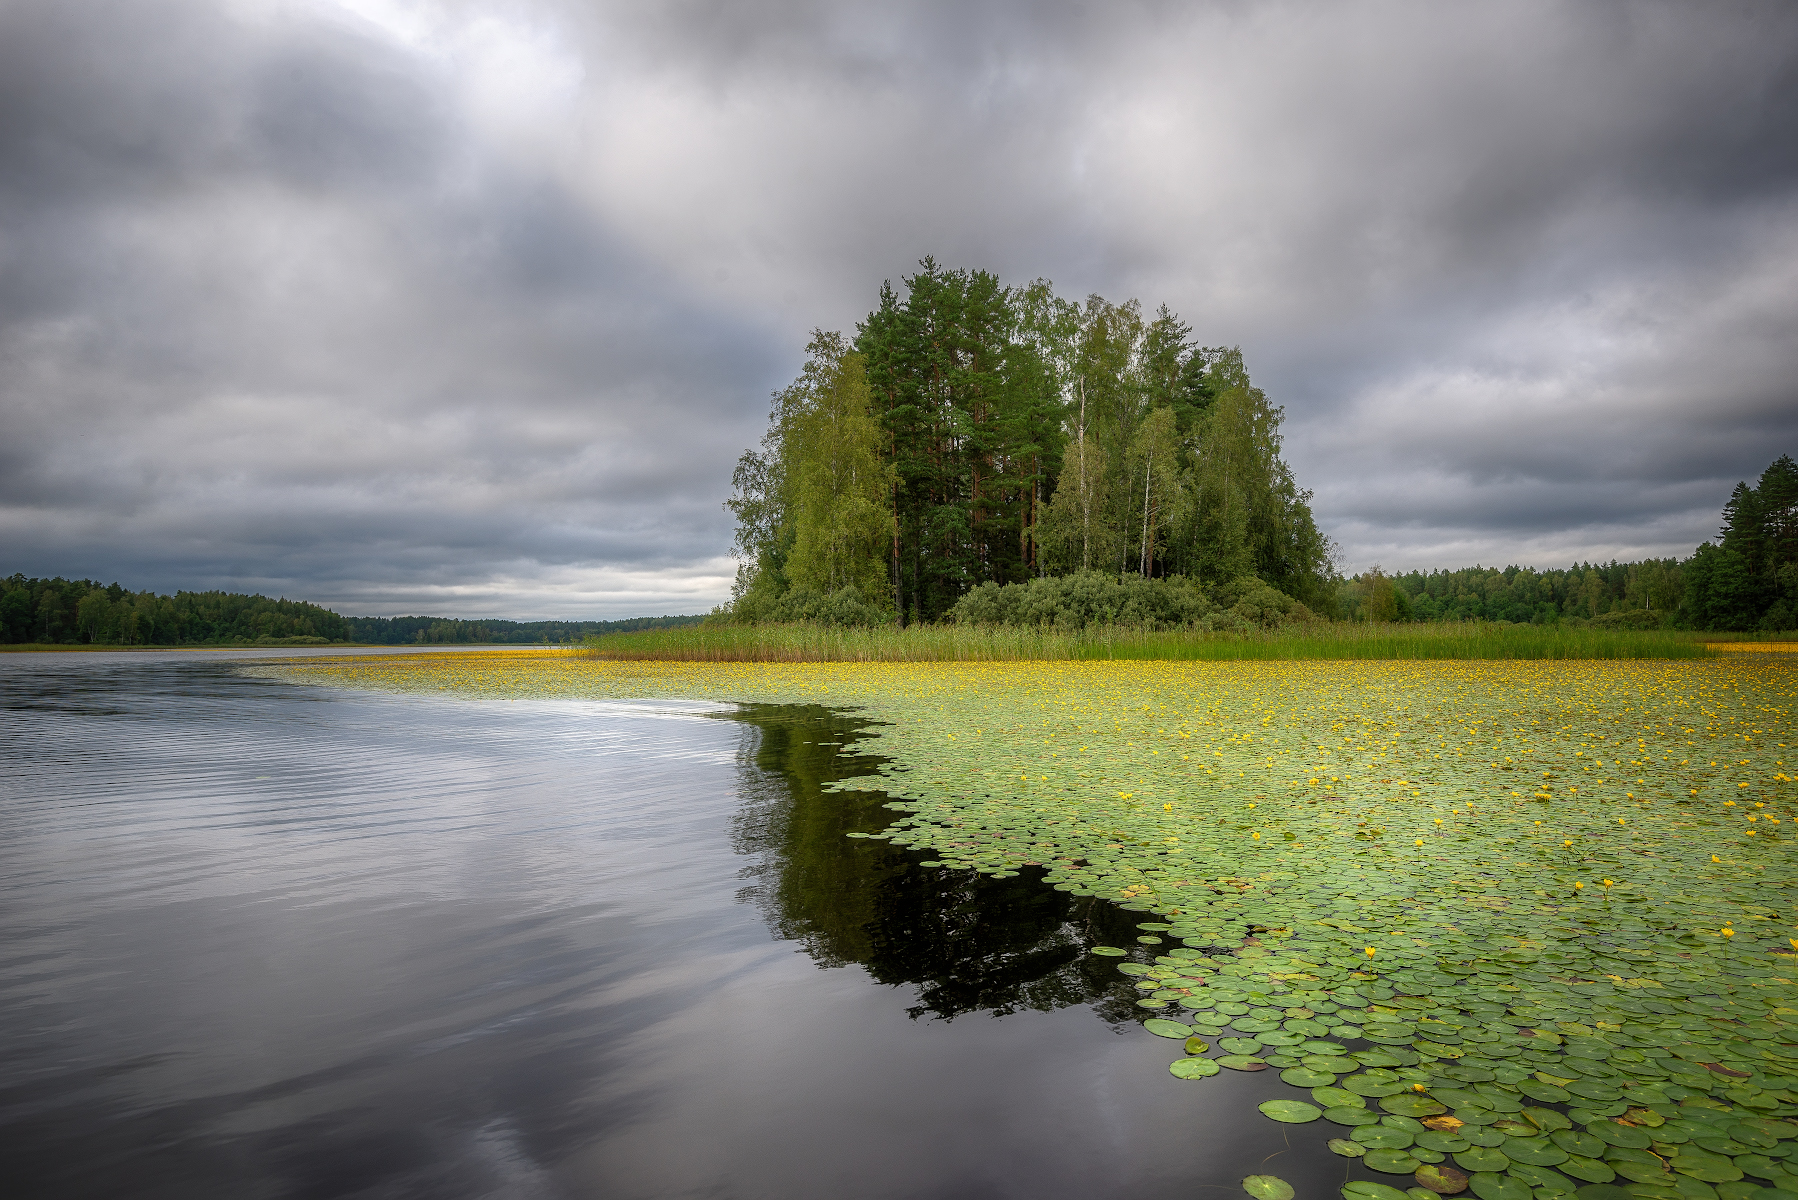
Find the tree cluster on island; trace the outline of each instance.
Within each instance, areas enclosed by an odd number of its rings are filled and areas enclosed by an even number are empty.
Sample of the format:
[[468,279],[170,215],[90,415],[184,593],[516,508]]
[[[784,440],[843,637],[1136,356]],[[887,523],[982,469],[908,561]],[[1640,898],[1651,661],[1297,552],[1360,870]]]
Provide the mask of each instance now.
[[1281,451],[1281,410],[1253,385],[1238,349],[1201,346],[1165,304],[1147,317],[1138,301],[1063,300],[1045,280],[1008,288],[989,272],[945,269],[926,258],[899,291],[887,283],[854,336],[815,330],[800,377],[774,395],[767,435],[739,459],[733,479],[739,570],[730,602],[710,619],[743,623],[811,621],[840,625],[950,621],[1077,628],[1116,623],[1153,628],[1234,629],[1324,618],[1388,621],[1471,620],[1744,630],[1798,627],[1798,465],[1785,455],[1731,497],[1718,542],[1701,545],[1692,557],[1542,571],[1519,567],[1343,576]]

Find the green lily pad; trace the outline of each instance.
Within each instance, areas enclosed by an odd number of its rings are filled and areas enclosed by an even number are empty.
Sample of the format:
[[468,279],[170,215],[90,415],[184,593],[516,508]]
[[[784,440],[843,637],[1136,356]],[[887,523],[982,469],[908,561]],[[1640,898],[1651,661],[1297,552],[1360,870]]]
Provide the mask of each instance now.
[[1573,1154],[1588,1157],[1600,1157],[1604,1152],[1607,1144],[1587,1131],[1569,1128],[1556,1131],[1550,1135],[1551,1142]]
[[1572,1098],[1564,1088],[1533,1079],[1527,1079],[1518,1083],[1519,1091],[1526,1097],[1544,1103],[1564,1103]]
[[1511,1177],[1519,1179],[1531,1186],[1571,1193],[1579,1186],[1566,1176],[1548,1168],[1514,1162],[1507,1172]]
[[1185,1041],[1183,1048],[1188,1055],[1200,1055],[1205,1053],[1210,1049],[1210,1045],[1199,1036],[1190,1036]]
[[1323,1116],[1335,1124],[1353,1127],[1376,1124],[1380,1121],[1380,1116],[1366,1109],[1343,1106],[1326,1109]]
[[1541,1137],[1512,1137],[1504,1143],[1503,1152],[1515,1163],[1537,1166],[1553,1166],[1565,1161],[1570,1156],[1568,1151]]
[[1089,953],[1096,955],[1115,957],[1121,957],[1127,955],[1128,951],[1124,949],[1110,946],[1095,946],[1090,948]]
[[1407,1193],[1391,1186],[1371,1181],[1352,1181],[1341,1186],[1341,1194],[1344,1200],[1410,1200]]
[[1293,1200],[1296,1191],[1289,1183],[1277,1177],[1269,1175],[1251,1175],[1242,1180],[1242,1189],[1257,1200]]
[[1176,1021],[1158,1018],[1151,1018],[1143,1023],[1143,1027],[1148,1031],[1159,1036],[1171,1038],[1186,1038],[1192,1034],[1191,1027]]
[[1240,1037],[1225,1037],[1218,1040],[1219,1048],[1233,1054],[1253,1055],[1260,1053],[1263,1047],[1261,1042],[1255,1039]]
[[1345,1157],[1359,1157],[1366,1153],[1367,1147],[1353,1140],[1337,1138],[1332,1138],[1325,1144],[1332,1152]]
[[1389,1077],[1368,1073],[1351,1075],[1341,1081],[1341,1086],[1359,1095],[1375,1098],[1399,1094],[1410,1090],[1409,1083],[1395,1076]]
[[1312,1100],[1324,1108],[1341,1106],[1364,1107],[1365,1101],[1355,1094],[1337,1087],[1327,1086],[1317,1086],[1312,1089]]
[[1476,1172],[1469,1177],[1470,1190],[1482,1200],[1532,1200],[1531,1187],[1518,1179],[1505,1175],[1492,1172]]
[[1416,1141],[1418,1145],[1431,1150],[1446,1153],[1451,1153],[1466,1149],[1470,1143],[1455,1133],[1433,1130],[1427,1130],[1416,1135]]
[[1248,1072],[1266,1070],[1268,1064],[1261,1058],[1249,1055],[1225,1055],[1213,1060],[1221,1066],[1234,1070]]
[[1213,1060],[1201,1057],[1187,1057],[1170,1064],[1169,1072],[1179,1078],[1194,1079],[1212,1076],[1219,1073],[1219,1065]]
[[1337,1077],[1332,1073],[1313,1070],[1304,1066],[1282,1070],[1281,1077],[1283,1081],[1293,1086],[1304,1088],[1316,1088],[1333,1083]]
[[1447,1107],[1440,1102],[1426,1095],[1411,1092],[1387,1096],[1379,1100],[1380,1107],[1389,1113],[1419,1118],[1426,1116],[1438,1115],[1448,1111]]
[[1412,1131],[1379,1124],[1358,1128],[1350,1135],[1354,1140],[1368,1147],[1378,1149],[1406,1149],[1413,1145],[1415,1136]]
[[1694,1148],[1682,1148],[1677,1157],[1671,1160],[1672,1169],[1679,1173],[1704,1182],[1715,1183],[1727,1182],[1742,1179],[1743,1173],[1730,1157]]
[[1404,1149],[1371,1149],[1362,1159],[1363,1163],[1372,1170],[1394,1175],[1411,1175],[1423,1164]]
[[1630,1161],[1618,1161],[1607,1158],[1607,1162],[1620,1177],[1636,1182],[1645,1183],[1658,1183],[1669,1179],[1668,1173],[1662,1165]]
[[1645,1149],[1650,1145],[1652,1138],[1646,1130],[1632,1126],[1621,1125],[1614,1121],[1601,1121],[1588,1123],[1585,1128],[1588,1133],[1611,1146],[1639,1149]]
[[1510,1158],[1500,1149],[1476,1146],[1472,1146],[1467,1150],[1456,1153],[1454,1159],[1457,1165],[1470,1172],[1502,1172],[1510,1166]]
[[1549,1132],[1571,1128],[1571,1123],[1565,1115],[1555,1110],[1537,1107],[1525,1107],[1522,1114],[1539,1129]]
[[1270,1100],[1257,1105],[1260,1111],[1271,1119],[1285,1123],[1307,1123],[1315,1120],[1323,1115],[1322,1110],[1311,1104],[1293,1100]]
[[1561,1172],[1576,1179],[1591,1183],[1610,1183],[1615,1177],[1615,1172],[1607,1165],[1600,1160],[1572,1153],[1567,1160],[1557,1166]]
[[1614,1185],[1598,1183],[1580,1186],[1573,1194],[1579,1200],[1636,1200],[1636,1193],[1629,1189]]

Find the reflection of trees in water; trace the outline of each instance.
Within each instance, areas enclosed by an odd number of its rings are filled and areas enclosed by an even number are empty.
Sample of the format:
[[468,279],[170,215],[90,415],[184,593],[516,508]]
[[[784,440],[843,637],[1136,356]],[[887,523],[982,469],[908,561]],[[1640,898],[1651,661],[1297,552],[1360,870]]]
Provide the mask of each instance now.
[[1134,1020],[1136,992],[1119,980],[1112,962],[1090,959],[1086,947],[1135,937],[1133,919],[1110,904],[1053,890],[1032,867],[1012,879],[995,879],[972,871],[919,867],[921,855],[875,839],[848,839],[847,832],[878,832],[895,817],[882,792],[826,792],[825,783],[870,774],[880,759],[850,751],[870,722],[814,706],[749,706],[740,715],[760,732],[744,764],[741,790],[747,801],[733,821],[733,848],[757,861],[742,874],[753,881],[739,896],[760,906],[776,936],[797,941],[824,967],[859,963],[881,984],[917,986],[919,1002],[910,1013],[946,1018],[979,1010],[1001,1015],[1023,1009],[1046,1010],[1091,1002],[1108,1021]]

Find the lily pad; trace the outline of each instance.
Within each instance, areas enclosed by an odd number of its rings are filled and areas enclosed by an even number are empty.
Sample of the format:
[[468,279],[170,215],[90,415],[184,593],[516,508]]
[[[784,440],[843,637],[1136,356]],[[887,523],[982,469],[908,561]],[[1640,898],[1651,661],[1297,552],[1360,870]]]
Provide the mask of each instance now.
[[1394,1175],[1412,1175],[1422,1164],[1405,1149],[1371,1149],[1362,1159],[1363,1163],[1372,1170]]
[[1312,1100],[1326,1109],[1339,1106],[1363,1107],[1366,1103],[1362,1098],[1341,1088],[1329,1086],[1319,1086],[1312,1089]]
[[1457,1165],[1470,1172],[1503,1172],[1510,1166],[1510,1158],[1502,1151],[1495,1148],[1472,1146],[1467,1150],[1456,1153],[1453,1158]]
[[1553,1166],[1567,1160],[1569,1152],[1544,1138],[1536,1137],[1513,1137],[1506,1141],[1502,1150],[1513,1162],[1536,1166]]
[[1469,1181],[1468,1176],[1451,1166],[1440,1164],[1425,1164],[1417,1169],[1414,1176],[1419,1186],[1440,1195],[1454,1195],[1467,1189]]
[[1251,1072],[1265,1070],[1268,1064],[1261,1058],[1248,1055],[1225,1055],[1213,1060],[1221,1066],[1234,1070]]
[[1166,1038],[1185,1038],[1192,1035],[1191,1027],[1176,1021],[1158,1018],[1151,1018],[1143,1023],[1143,1027],[1149,1032]]
[[1293,1100],[1269,1100],[1258,1105],[1259,1111],[1271,1119],[1284,1123],[1307,1123],[1315,1120],[1323,1115],[1322,1110],[1311,1104]]
[[1392,1114],[1414,1117],[1430,1116],[1448,1112],[1447,1107],[1440,1102],[1426,1095],[1411,1092],[1387,1096],[1380,1099],[1379,1104],[1382,1109]]
[[1242,1180],[1242,1189],[1257,1200],[1293,1200],[1295,1189],[1287,1182],[1277,1177],[1269,1175],[1251,1175]]
[[1336,1077],[1333,1073],[1314,1070],[1304,1066],[1282,1070],[1281,1077],[1283,1081],[1293,1086],[1304,1088],[1316,1088],[1333,1083]]
[[1219,1048],[1233,1054],[1252,1055],[1261,1053],[1262,1043],[1255,1039],[1240,1037],[1223,1037],[1218,1040]]
[[1205,1053],[1210,1049],[1210,1045],[1199,1036],[1190,1036],[1185,1041],[1183,1048],[1188,1055],[1200,1055]]
[[1562,1192],[1572,1193],[1578,1185],[1566,1176],[1548,1168],[1514,1162],[1507,1173],[1512,1177],[1519,1179],[1533,1187],[1539,1187]]
[[1410,1200],[1407,1193],[1391,1186],[1371,1181],[1363,1181],[1357,1180],[1344,1184],[1341,1189],[1342,1200]]
[[1380,1121],[1380,1116],[1364,1108],[1342,1107],[1328,1108],[1324,1113],[1324,1117],[1335,1124],[1353,1127],[1376,1124]]
[[1360,1157],[1366,1153],[1367,1147],[1350,1139],[1332,1138],[1325,1144],[1334,1153],[1346,1157]]
[[1197,1079],[1219,1074],[1219,1066],[1215,1061],[1201,1057],[1187,1057],[1170,1064],[1169,1072],[1180,1079]]
[[1351,1136],[1354,1140],[1371,1148],[1382,1149],[1406,1149],[1413,1145],[1416,1135],[1411,1131],[1381,1124],[1356,1129]]
[[1533,1200],[1530,1186],[1516,1178],[1491,1172],[1477,1172],[1470,1176],[1469,1185],[1474,1194],[1482,1200]]
[[1614,1121],[1600,1121],[1587,1124],[1585,1128],[1588,1133],[1611,1146],[1639,1149],[1646,1149],[1651,1143],[1651,1137],[1647,1131],[1638,1127],[1620,1124]]
[[1615,1177],[1615,1173],[1608,1165],[1596,1159],[1572,1153],[1565,1162],[1556,1165],[1563,1174],[1590,1183],[1610,1183]]
[[1089,953],[1096,955],[1112,957],[1121,957],[1127,955],[1128,951],[1121,948],[1109,946],[1095,946],[1090,948]]

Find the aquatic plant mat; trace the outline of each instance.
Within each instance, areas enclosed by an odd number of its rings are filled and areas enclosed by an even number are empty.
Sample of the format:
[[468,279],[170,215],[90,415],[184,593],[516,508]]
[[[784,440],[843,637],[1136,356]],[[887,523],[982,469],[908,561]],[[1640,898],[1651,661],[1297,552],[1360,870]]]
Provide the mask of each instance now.
[[[1402,1200],[1470,1192],[1484,1200],[1798,1200],[1798,899],[1791,717],[1798,658],[1752,653],[1688,662],[1373,662],[862,664],[778,665],[609,662],[553,651],[283,661],[244,669],[289,681],[466,697],[682,697],[845,706],[886,722],[871,749],[890,757],[875,785],[907,814],[882,835],[943,864],[1001,876],[1040,867],[1047,887],[1108,898],[1143,915],[1136,944],[1094,948],[1137,984],[1145,1037],[1167,1038],[1171,1074],[1199,1088],[1222,1071],[1278,1071],[1292,1094],[1259,1105],[1270,1120],[1317,1126],[1348,1167],[1345,1200]],[[1275,1176],[1249,1175],[1243,1189],[1262,1200],[1287,1200],[1292,1190]]]

